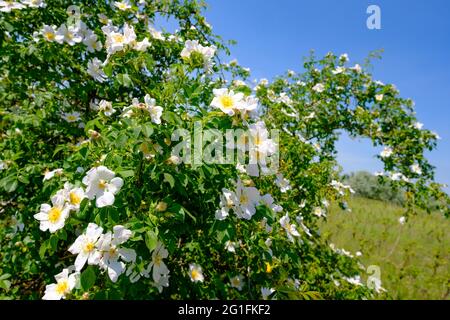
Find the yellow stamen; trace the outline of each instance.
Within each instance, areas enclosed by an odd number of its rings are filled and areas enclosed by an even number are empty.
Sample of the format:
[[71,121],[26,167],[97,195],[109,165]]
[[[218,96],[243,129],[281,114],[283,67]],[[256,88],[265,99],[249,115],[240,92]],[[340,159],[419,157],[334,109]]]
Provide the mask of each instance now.
[[81,200],[81,197],[74,192],[70,192],[69,196],[70,202],[72,205],[76,205],[80,204]]
[[271,273],[273,269],[273,267],[270,263],[266,262],[265,265],[266,263],[266,273]]
[[99,179],[98,188],[103,189],[105,189],[107,185],[107,182],[106,181],[101,179],[100,181]]
[[55,38],[55,34],[51,32],[46,32],[45,34],[45,38],[50,41],[54,40]]
[[197,280],[199,278],[200,274],[197,270],[193,269],[191,272],[191,278],[195,280]]
[[161,262],[162,262],[162,258],[160,254],[157,254],[154,258],[154,265],[159,266],[160,266]]
[[89,242],[87,243],[86,243],[83,249],[86,253],[93,251],[94,247],[95,247],[94,243],[90,242]]
[[245,204],[244,205],[248,203],[249,199],[248,198],[245,194],[243,194],[239,197],[241,198],[239,199],[241,204]]
[[256,135],[256,137],[254,139],[254,144],[257,146],[262,145],[260,144],[264,141],[263,140],[260,135]]
[[52,207],[48,213],[48,221],[52,223],[56,223],[59,219],[62,213],[62,210],[60,208],[56,207]]
[[56,292],[60,295],[65,295],[69,290],[69,285],[67,280],[62,280],[62,281],[57,283],[56,288]]
[[225,95],[220,98],[220,101],[223,107],[227,109],[232,108],[234,104],[233,101],[233,99],[229,96]]
[[124,36],[120,34],[116,34],[112,36],[112,37],[114,41],[115,42],[120,43],[124,42]]

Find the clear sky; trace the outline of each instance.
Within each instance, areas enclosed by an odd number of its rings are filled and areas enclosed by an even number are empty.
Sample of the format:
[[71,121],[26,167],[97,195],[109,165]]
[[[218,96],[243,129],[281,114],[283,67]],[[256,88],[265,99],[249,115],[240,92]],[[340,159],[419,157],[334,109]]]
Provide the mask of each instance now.
[[[320,57],[330,51],[336,54],[348,53],[351,64],[363,61],[370,51],[384,48],[383,59],[375,61],[373,73],[376,80],[395,84],[403,97],[412,98],[415,102],[419,121],[424,123],[426,128],[436,131],[441,137],[437,149],[428,156],[437,169],[436,179],[440,182],[450,184],[450,0],[372,0],[316,0],[312,1],[296,0],[207,0],[209,7],[206,13],[207,20],[213,27],[213,31],[227,40],[233,39],[239,43],[232,47],[232,58],[237,58],[241,65],[251,68],[253,78],[269,78],[284,73],[287,69],[300,70],[303,57],[313,48]],[[368,141],[352,141],[344,136],[338,144],[339,160],[345,172],[364,170],[372,172],[383,169],[380,163],[374,156],[380,151],[373,148]],[[366,10],[370,4],[378,5],[381,10],[381,30],[369,30],[366,26],[367,15]]]

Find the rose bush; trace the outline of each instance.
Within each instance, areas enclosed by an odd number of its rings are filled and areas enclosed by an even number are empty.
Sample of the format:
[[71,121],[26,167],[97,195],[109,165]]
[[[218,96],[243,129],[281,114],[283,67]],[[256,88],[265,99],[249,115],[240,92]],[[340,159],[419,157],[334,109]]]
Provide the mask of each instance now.
[[[250,72],[235,61],[221,62],[229,52],[225,43],[213,31],[202,15],[204,4],[199,1],[38,1],[0,1],[0,42],[1,162],[0,181],[1,211],[0,293],[3,298],[60,299],[156,299],[209,298],[232,299],[251,298],[302,299],[375,297],[383,292],[380,281],[370,278],[365,283],[365,268],[348,252],[330,246],[321,239],[316,222],[326,217],[328,202],[339,201],[345,208],[345,200],[353,190],[341,182],[334,144],[344,129],[352,136],[370,137],[375,145],[386,146],[379,158],[385,163],[385,173],[379,175],[380,181],[405,188],[410,212],[424,206],[432,198],[447,215],[449,199],[433,179],[433,169],[422,153],[435,147],[438,136],[416,121],[411,100],[401,98],[395,87],[373,80],[366,67],[348,65],[348,56],[329,54],[322,59],[308,57],[300,74],[292,71],[270,82],[262,78],[258,83],[249,82]],[[241,129],[236,141],[213,151],[215,156],[225,150],[239,150],[244,162],[230,161],[223,163],[202,160],[219,137],[203,135],[201,130],[225,134],[226,130]],[[171,18],[178,27],[174,33],[158,30],[157,21]],[[184,153],[173,152],[182,144]]]

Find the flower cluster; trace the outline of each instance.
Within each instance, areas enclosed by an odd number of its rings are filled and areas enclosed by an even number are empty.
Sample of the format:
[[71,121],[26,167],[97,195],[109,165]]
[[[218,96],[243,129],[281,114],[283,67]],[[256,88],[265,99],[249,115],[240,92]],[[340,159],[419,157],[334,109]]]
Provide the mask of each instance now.
[[162,107],[156,105],[156,100],[152,98],[147,93],[144,98],[144,103],[139,102],[138,98],[133,98],[132,103],[129,107],[125,108],[122,116],[126,117],[130,117],[134,115],[138,110],[146,111],[151,117],[152,122],[156,124],[161,124],[161,116],[163,111]]
[[85,196],[83,189],[79,187],[75,187],[68,183],[66,183],[63,189],[59,190],[55,195],[51,197],[51,201],[52,205],[46,204],[47,203],[41,205],[40,212],[34,215],[34,218],[40,221],[40,229],[43,231],[47,231],[53,233],[62,228],[63,228],[66,220],[69,216],[70,211],[78,211],[80,203]]
[[86,263],[90,265],[98,265],[100,269],[106,271],[111,281],[116,282],[118,278],[125,270],[125,262],[132,262],[136,260],[136,254],[133,249],[123,248],[121,245],[127,241],[131,236],[132,232],[120,225],[113,226],[113,232],[109,231],[103,234],[103,228],[93,223],[89,223],[85,232],[78,237],[73,244],[69,247],[68,251],[77,255],[74,265],[65,269],[59,274],[55,276],[56,284],[47,285],[43,299],[46,300],[58,300],[67,296],[76,286],[79,279],[80,273]]
[[103,46],[97,35],[91,30],[87,26],[83,21],[79,20],[76,24],[69,25],[63,24],[58,27],[48,25],[44,25],[40,31],[40,35],[48,42],[56,42],[60,44],[66,43],[71,46],[73,46],[76,44],[82,43],[86,46],[86,50],[91,53],[101,50]]
[[122,51],[129,47],[139,51],[146,51],[149,46],[151,45],[147,37],[142,40],[138,42],[136,34],[133,27],[125,23],[123,27],[121,32],[117,26],[109,25],[102,27],[102,30],[106,37],[106,42],[105,44],[108,56],[117,52]]
[[214,57],[216,50],[215,46],[203,46],[199,44],[198,40],[186,40],[184,47],[180,54],[183,59],[187,61],[191,61],[195,64],[198,62],[203,66],[205,70],[209,71],[211,68],[213,63],[212,61]]
[[111,281],[116,282],[118,278],[125,270],[125,262],[133,262],[136,258],[136,254],[133,249],[123,248],[121,245],[127,241],[131,236],[132,232],[120,225],[113,226],[113,233],[109,231],[103,234],[103,229],[94,223],[90,223],[84,233],[78,237],[68,250],[73,254],[77,255],[74,265],[77,271],[81,271],[85,264],[94,265],[98,265],[102,270],[106,270]]
[[239,178],[236,183],[236,187],[235,192],[225,188],[222,191],[220,203],[220,209],[217,210],[215,214],[216,219],[223,220],[229,216],[229,211],[232,210],[236,215],[240,219],[250,220],[256,212],[256,207],[261,204],[266,206],[276,212],[278,212],[282,210],[281,206],[275,205],[273,197],[269,194],[262,196],[261,195],[258,189],[252,186],[245,186]]
[[214,108],[220,109],[224,113],[230,116],[234,116],[236,114],[240,114],[243,119],[247,119],[248,115],[252,112],[256,110],[258,106],[258,100],[255,96],[250,96],[246,97],[242,92],[235,92],[226,88],[219,89],[213,89],[214,97],[210,105]]
[[355,192],[351,187],[350,185],[346,185],[341,182],[335,180],[331,180],[333,181],[329,184],[339,193],[340,196],[344,196],[346,191],[348,190],[351,194],[354,194]]
[[119,177],[115,177],[115,173],[103,166],[99,166],[88,171],[82,181],[87,187],[86,191],[81,187],[74,186],[69,183],[65,183],[63,189],[57,191],[55,195],[51,197],[51,205],[45,203],[41,205],[40,212],[34,215],[34,218],[40,221],[40,230],[53,233],[64,227],[66,219],[68,218],[71,211],[77,212],[83,199],[86,198],[92,200],[96,197],[96,204],[99,208],[114,204],[114,195],[119,191],[123,184],[123,180]]
[[14,1],[8,0],[6,1],[0,1],[0,12],[10,12],[13,10],[19,10],[23,9],[27,7],[32,8],[44,8],[46,7],[46,3],[42,0],[30,0]]

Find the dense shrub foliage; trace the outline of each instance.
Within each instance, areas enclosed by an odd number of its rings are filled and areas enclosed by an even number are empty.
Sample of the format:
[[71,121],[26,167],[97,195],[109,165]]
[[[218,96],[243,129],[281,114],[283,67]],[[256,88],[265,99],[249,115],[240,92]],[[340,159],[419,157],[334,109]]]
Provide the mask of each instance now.
[[[254,299],[369,298],[382,290],[376,279],[370,279],[371,289],[359,278],[366,270],[358,261],[324,242],[317,229],[317,221],[325,218],[329,201],[345,202],[352,190],[339,181],[334,144],[340,131],[345,130],[351,135],[371,138],[374,144],[386,146],[379,158],[385,163],[385,173],[378,178],[405,188],[409,211],[424,205],[431,196],[438,200],[442,212],[448,213],[448,199],[433,180],[433,169],[422,153],[435,147],[437,135],[421,126],[415,118],[411,101],[400,97],[396,87],[372,79],[365,66],[349,65],[347,55],[308,58],[298,73],[291,71],[271,82],[261,78],[256,84],[249,81],[250,72],[235,61],[224,63],[229,50],[202,16],[203,3],[199,1],[39,1],[0,1],[0,111],[1,147],[0,178],[1,216],[0,288],[3,298],[88,299],[120,298],[135,299],[187,298]],[[220,140],[217,135],[202,135],[200,129],[223,134],[229,129],[241,129],[245,134],[222,149],[242,151],[245,163],[204,161],[209,146]],[[177,22],[179,28],[173,34],[160,30],[156,22],[167,18]],[[183,153],[174,152],[185,141]],[[278,128],[279,135],[268,135]]]

